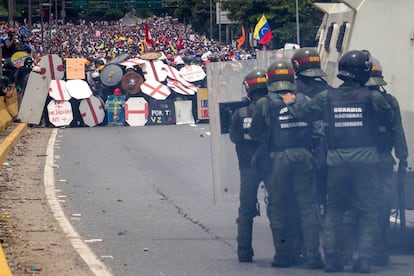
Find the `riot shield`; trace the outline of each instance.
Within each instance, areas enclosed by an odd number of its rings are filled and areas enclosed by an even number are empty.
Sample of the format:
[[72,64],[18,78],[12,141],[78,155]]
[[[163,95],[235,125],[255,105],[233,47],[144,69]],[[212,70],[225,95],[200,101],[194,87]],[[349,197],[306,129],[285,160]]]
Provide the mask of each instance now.
[[252,60],[217,62],[209,63],[206,68],[207,76],[209,117],[211,136],[211,147],[213,178],[214,194],[215,202],[238,200],[240,188],[240,181],[237,157],[234,144],[230,140],[228,132],[229,128],[229,121],[234,110],[247,104],[243,98],[247,97],[243,84],[243,80],[246,74],[255,69],[262,69],[266,70],[268,66],[278,58],[290,59],[293,53],[292,50],[276,51],[258,51],[256,59]]

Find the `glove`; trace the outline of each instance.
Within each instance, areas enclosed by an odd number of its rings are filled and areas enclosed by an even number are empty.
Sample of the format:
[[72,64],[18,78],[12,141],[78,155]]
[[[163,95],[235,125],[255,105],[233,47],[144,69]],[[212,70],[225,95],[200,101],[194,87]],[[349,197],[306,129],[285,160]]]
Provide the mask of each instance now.
[[400,160],[398,166],[398,174],[400,175],[405,174],[408,166],[408,162],[405,160]]

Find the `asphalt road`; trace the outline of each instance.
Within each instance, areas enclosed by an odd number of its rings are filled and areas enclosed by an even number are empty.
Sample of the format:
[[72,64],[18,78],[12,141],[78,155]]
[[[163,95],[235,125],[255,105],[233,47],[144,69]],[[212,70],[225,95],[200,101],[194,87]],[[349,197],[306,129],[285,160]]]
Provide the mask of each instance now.
[[[312,271],[299,268],[277,269],[269,267],[274,253],[268,221],[264,215],[255,219],[254,232],[254,264],[239,264],[236,258],[236,232],[237,200],[226,202],[214,203],[211,164],[209,124],[184,125],[133,127],[59,128],[54,145],[54,179],[58,198],[66,216],[83,241],[106,266],[113,275],[142,275],[146,276],[159,275],[178,276],[231,275],[324,275],[323,271]],[[404,235],[398,231],[392,233],[393,254],[390,266],[384,268],[374,267],[374,275],[414,275],[414,236],[411,227]],[[345,273],[335,275],[351,275],[351,268],[347,267]]]

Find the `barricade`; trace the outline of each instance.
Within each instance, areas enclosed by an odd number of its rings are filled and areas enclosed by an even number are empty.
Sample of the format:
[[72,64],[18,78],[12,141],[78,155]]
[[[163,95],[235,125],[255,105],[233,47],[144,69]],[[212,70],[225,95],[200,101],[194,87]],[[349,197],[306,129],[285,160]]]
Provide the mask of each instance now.
[[8,111],[5,104],[5,98],[6,97],[2,96],[0,98],[0,132],[4,131],[4,130],[12,124],[12,117]]

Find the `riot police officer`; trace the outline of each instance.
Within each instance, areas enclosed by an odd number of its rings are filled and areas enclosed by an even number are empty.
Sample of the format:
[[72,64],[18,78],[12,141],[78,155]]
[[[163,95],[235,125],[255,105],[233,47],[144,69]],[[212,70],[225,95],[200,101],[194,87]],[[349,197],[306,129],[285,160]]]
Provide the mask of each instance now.
[[[291,59],[294,70],[295,70],[297,91],[311,98],[321,91],[326,90],[330,87],[324,78],[326,74],[321,68],[320,57],[317,51],[313,48],[301,48],[295,52]],[[324,215],[326,207],[326,176],[327,172],[326,159],[327,150],[326,147],[325,130],[326,122],[322,120],[314,123],[315,129],[314,138],[315,136],[315,141],[313,151],[316,167],[316,182],[315,188],[320,206],[321,215]]]
[[284,102],[289,105],[289,109],[295,117],[310,120],[317,120],[323,118],[328,118],[327,140],[328,150],[327,160],[328,168],[328,192],[327,213],[325,220],[323,242],[323,247],[325,254],[325,272],[337,272],[343,270],[343,265],[340,261],[340,243],[344,211],[351,209],[356,222],[356,227],[359,240],[357,244],[358,258],[353,265],[353,271],[364,273],[371,273],[371,258],[377,226],[376,200],[372,193],[378,183],[378,176],[377,165],[379,161],[379,156],[376,144],[376,126],[377,120],[382,124],[389,126],[393,119],[393,111],[383,96],[377,91],[371,91],[363,85],[369,80],[372,65],[369,53],[357,50],[352,50],[343,54],[338,63],[338,77],[344,82],[339,88],[332,88],[321,92],[306,103],[296,103],[294,95],[286,94],[283,98]]
[[325,80],[326,74],[321,68],[320,59],[318,52],[313,48],[302,48],[297,50],[291,58],[292,64],[296,74],[296,81],[297,91],[311,98],[323,90],[326,90],[329,86]]
[[388,238],[387,236],[390,224],[389,220],[390,212],[392,206],[393,196],[396,189],[393,178],[395,161],[391,151],[394,150],[395,156],[399,159],[398,168],[398,174],[402,174],[406,173],[408,152],[404,129],[403,129],[399,104],[396,98],[387,92],[383,87],[388,83],[383,79],[382,70],[382,66],[376,58],[372,58],[373,66],[371,70],[370,77],[366,84],[369,89],[374,91],[378,91],[384,96],[394,113],[394,119],[390,127],[383,125],[379,126],[378,131],[378,147],[380,162],[378,166],[379,178],[379,184],[377,195],[378,208],[379,214],[378,218],[379,228],[379,234],[373,259],[374,265],[385,265],[389,262],[388,243]]
[[252,262],[252,258],[254,254],[252,246],[252,239],[253,221],[254,217],[258,215],[258,205],[257,194],[259,186],[263,179],[263,175],[251,166],[251,160],[253,155],[259,146],[259,143],[253,141],[248,133],[248,129],[250,128],[252,115],[257,101],[267,94],[267,80],[266,71],[262,70],[253,70],[244,77],[244,84],[250,104],[236,110],[232,117],[229,132],[231,141],[236,145],[236,151],[238,159],[240,176],[240,196],[239,194],[240,205],[238,210],[237,227],[238,231],[237,236],[237,242],[238,246],[237,251],[239,262]]
[[[281,98],[285,94],[294,94],[296,89],[294,71],[290,61],[279,60],[271,64],[267,69],[269,94],[257,103],[250,130],[251,137],[259,142],[264,143],[268,142],[272,160],[271,170],[265,182],[269,197],[267,211],[269,217],[273,240],[276,253],[271,264],[274,267],[288,267],[296,263],[298,250],[295,246],[298,231],[294,228],[301,224],[301,236],[303,236],[303,245],[305,257],[305,267],[312,269],[322,268],[322,263],[319,251],[319,234],[320,228],[317,216],[316,200],[313,191],[313,185],[314,169],[311,151],[311,125],[303,121],[298,120],[292,116]],[[306,101],[307,97],[299,93],[296,96],[297,101]],[[292,221],[296,222],[298,220],[298,224],[292,225]],[[298,205],[298,211],[293,211]],[[269,137],[267,142],[265,137]]]

